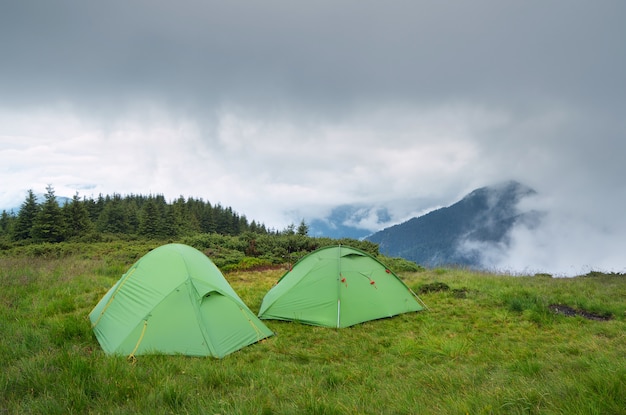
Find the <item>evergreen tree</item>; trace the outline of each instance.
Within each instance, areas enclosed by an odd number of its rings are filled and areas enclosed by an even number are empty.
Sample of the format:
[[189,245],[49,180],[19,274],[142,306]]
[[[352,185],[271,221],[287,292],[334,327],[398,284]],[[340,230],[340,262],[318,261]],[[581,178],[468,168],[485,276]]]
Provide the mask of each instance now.
[[128,199],[128,197],[124,203],[127,220],[127,228],[125,233],[130,234],[134,234],[139,233],[140,224],[141,220],[141,210],[138,205],[136,199]]
[[12,229],[14,225],[16,219],[14,214],[9,214],[5,209],[0,216],[0,238],[8,240],[12,234]]
[[226,235],[231,234],[231,222],[230,217],[223,207],[219,203],[214,207],[213,211],[215,219],[215,232],[219,234]]
[[308,235],[309,228],[307,224],[305,222],[303,218],[299,225],[296,232],[299,235],[305,236]]
[[91,220],[85,203],[80,200],[77,192],[73,197],[71,202],[65,205],[62,209],[65,216],[67,234],[67,237],[75,237],[87,235],[93,230],[94,226]]
[[204,202],[189,197],[186,203],[186,207],[185,226],[189,227],[190,232],[203,232],[203,222]]
[[89,205],[90,216],[91,220],[95,223],[99,221],[101,215],[108,200],[110,201],[109,195],[105,198],[100,192],[96,201]]
[[216,225],[214,210],[208,202],[202,209],[200,213],[200,228],[201,232],[207,233],[218,232]]
[[230,217],[230,225],[228,231],[230,236],[231,235],[235,236],[240,234],[241,230],[241,223],[239,215],[235,213],[229,208],[227,212],[229,217]]
[[239,235],[244,232],[248,231],[250,228],[250,226],[245,215],[243,215],[239,217],[239,219],[237,227],[238,230],[237,235]]
[[83,202],[82,200],[83,205],[87,211],[89,216],[90,221],[94,224],[97,222],[100,212],[96,201],[92,198],[83,198]]
[[178,221],[178,219],[173,208],[165,206],[167,207],[162,223],[161,232],[161,236],[166,237],[174,237],[178,236],[180,227]]
[[295,224],[291,223],[284,229],[283,234],[286,235],[294,235],[295,233]]
[[29,188],[26,199],[21,206],[13,231],[13,240],[19,241],[20,240],[31,239],[31,231],[40,208],[35,195],[33,191]]
[[60,242],[64,240],[65,236],[65,219],[57,201],[52,186],[48,185],[46,189],[45,200],[34,221],[31,233],[31,236],[35,239],[47,242]]
[[152,238],[157,238],[161,236],[161,229],[162,225],[158,207],[155,199],[150,197],[143,206],[140,217],[139,232],[140,235]]
[[195,231],[194,226],[197,225],[197,221],[193,221],[187,205],[184,198],[181,196],[172,203],[168,210],[168,216],[167,220],[176,235],[187,235]]
[[253,219],[249,227],[249,231],[253,233],[257,233],[259,232],[259,228],[257,224]]
[[[206,200],[190,198],[186,199],[181,196],[170,205],[162,195],[131,195],[123,197],[118,194],[104,196],[100,194],[97,199],[85,198],[81,201],[77,193],[67,205],[60,207],[53,189],[49,186],[45,201],[39,205],[31,189],[18,215],[13,217],[4,215],[0,224],[0,236],[7,235],[14,241],[30,239],[53,242],[88,234],[94,231],[123,235],[141,235],[152,238],[167,238],[192,235],[196,233],[216,233],[221,235],[236,236],[249,231],[264,235],[278,235],[283,233],[274,230],[268,231],[264,224],[254,221],[249,224],[246,216],[237,214],[231,207],[225,207],[220,204],[213,206]],[[285,233],[296,234],[293,224]]]
[[100,232],[114,233],[121,234],[128,233],[128,216],[124,205],[123,205],[121,196],[115,193],[113,197],[107,196],[103,201],[104,206],[98,220],[97,227]]

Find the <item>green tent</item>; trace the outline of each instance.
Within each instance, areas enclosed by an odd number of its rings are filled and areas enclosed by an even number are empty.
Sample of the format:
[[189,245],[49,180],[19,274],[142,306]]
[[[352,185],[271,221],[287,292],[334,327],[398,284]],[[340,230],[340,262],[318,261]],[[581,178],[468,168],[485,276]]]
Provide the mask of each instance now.
[[274,334],[248,309],[211,260],[201,252],[189,246],[180,244],[167,244],[152,250],[137,261],[105,295],[91,312],[89,316],[97,339],[106,353],[132,356],[143,354],[175,354],[222,357]]
[[259,313],[260,318],[267,319],[291,320],[313,325],[342,328],[371,320],[394,316],[398,314],[423,310],[419,299],[398,277],[379,261],[363,251],[346,246],[329,246],[317,250],[304,257],[293,266],[264,297]]

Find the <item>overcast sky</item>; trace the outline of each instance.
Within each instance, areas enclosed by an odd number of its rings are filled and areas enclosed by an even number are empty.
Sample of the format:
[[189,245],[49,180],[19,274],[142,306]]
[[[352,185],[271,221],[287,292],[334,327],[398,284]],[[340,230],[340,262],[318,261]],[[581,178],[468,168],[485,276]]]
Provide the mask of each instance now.
[[112,0],[99,2],[8,0],[0,6],[0,208],[20,205],[29,189],[42,194],[50,183],[58,196],[113,194],[162,194],[171,200],[179,196],[195,197],[228,206],[247,217],[279,229],[302,218],[325,214],[333,206],[350,203],[388,205],[396,221],[454,202],[475,188],[514,178],[540,192],[533,203],[551,212],[540,232],[517,231],[513,248],[494,260],[503,269],[570,273],[586,269],[626,271],[626,162],[626,2],[619,0],[591,1],[369,1],[206,1]]

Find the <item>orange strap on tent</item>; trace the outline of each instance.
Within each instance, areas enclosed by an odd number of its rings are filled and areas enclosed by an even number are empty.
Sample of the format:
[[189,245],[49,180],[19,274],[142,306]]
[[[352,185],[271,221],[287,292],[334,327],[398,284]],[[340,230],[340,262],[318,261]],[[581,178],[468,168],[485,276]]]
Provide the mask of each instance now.
[[360,272],[358,274],[368,279],[370,285],[375,286],[373,287],[377,289],[375,282],[370,276],[365,274],[366,273]]

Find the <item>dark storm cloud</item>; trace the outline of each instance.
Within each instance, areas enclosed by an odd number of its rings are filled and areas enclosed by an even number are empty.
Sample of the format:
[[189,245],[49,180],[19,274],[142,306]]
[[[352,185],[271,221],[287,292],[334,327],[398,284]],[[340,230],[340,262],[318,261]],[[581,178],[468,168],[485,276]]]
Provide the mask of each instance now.
[[489,256],[498,267],[578,269],[584,264],[623,269],[620,257],[626,242],[626,226],[621,208],[626,202],[624,155],[626,151],[626,50],[625,1],[390,1],[150,1],[23,1],[3,1],[0,17],[0,204],[19,202],[28,187],[43,193],[48,182],[71,197],[78,188],[107,193],[161,192],[172,198],[184,194],[221,202],[275,227],[327,212],[334,206],[352,203],[392,205],[393,221],[452,203],[476,187],[513,178],[534,188],[541,194],[530,206],[551,211],[540,233],[516,230],[511,248]]
[[314,110],[323,112],[364,102],[395,101],[438,102],[456,100],[503,105],[529,106],[535,100],[575,101],[582,105],[623,106],[624,85],[614,83],[626,69],[620,40],[626,7],[622,2],[523,2],[510,4],[490,1],[464,2],[416,2],[330,1],[299,3],[284,1],[255,2],[137,1],[126,2],[24,1],[5,4],[0,19],[1,49],[4,62],[0,71],[4,101],[16,100],[26,104],[41,103],[41,99],[79,101],[115,106],[135,97],[158,99],[174,107],[213,105],[232,102],[239,105]]

